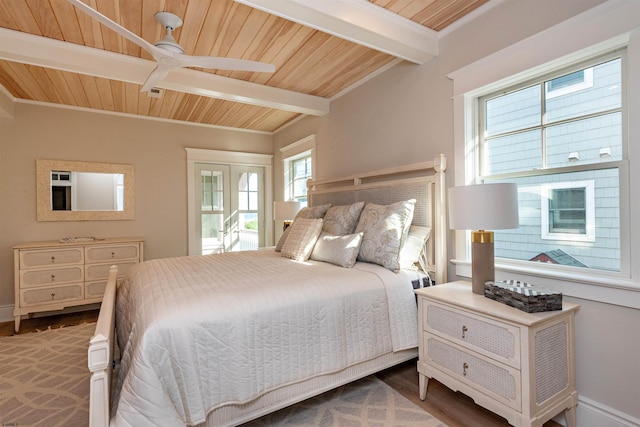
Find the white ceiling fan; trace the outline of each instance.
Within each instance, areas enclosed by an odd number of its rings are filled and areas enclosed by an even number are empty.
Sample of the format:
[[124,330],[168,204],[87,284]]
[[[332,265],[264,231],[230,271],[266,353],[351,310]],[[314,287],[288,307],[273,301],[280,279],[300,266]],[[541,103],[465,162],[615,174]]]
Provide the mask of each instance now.
[[244,71],[265,72],[275,72],[275,65],[255,61],[218,57],[184,55],[182,47],[178,45],[171,33],[182,25],[182,20],[174,14],[167,12],[160,12],[155,15],[156,20],[163,26],[167,32],[163,39],[154,44],[150,43],[128,30],[79,0],[67,0],[78,9],[147,51],[157,61],[157,66],[147,78],[141,89],[142,92],[148,92],[159,82],[164,79],[170,70],[180,67],[197,67],[211,69]]

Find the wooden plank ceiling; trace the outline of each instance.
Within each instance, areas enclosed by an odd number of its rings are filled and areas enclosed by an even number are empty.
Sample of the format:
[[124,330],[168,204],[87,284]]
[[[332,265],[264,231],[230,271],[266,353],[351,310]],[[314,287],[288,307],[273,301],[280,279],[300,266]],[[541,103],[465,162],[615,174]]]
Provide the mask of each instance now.
[[[161,98],[152,98],[140,91],[140,77],[119,77],[123,68],[102,71],[87,49],[77,51],[79,64],[73,71],[62,65],[40,63],[20,52],[2,55],[13,36],[28,37],[32,35],[53,40],[54,45],[43,44],[43,52],[54,51],[57,41],[88,47],[144,60],[139,63],[153,70],[153,58],[144,50],[78,10],[65,0],[0,0],[0,27],[22,33],[3,32],[0,43],[0,83],[12,97],[19,99],[235,128],[272,132],[309,111],[290,106],[285,102],[269,103],[270,96],[285,100],[293,95],[307,96],[311,102],[327,101],[351,87],[361,80],[398,60],[395,56],[231,0],[82,0],[88,5],[151,43],[162,38],[165,33],[153,17],[157,11],[169,11],[182,18],[185,24],[172,34],[188,55],[217,56],[252,60],[275,64],[275,73],[245,72],[198,69],[198,74],[185,74],[183,78],[189,81],[204,73],[230,79],[222,82],[254,83],[241,90],[261,95],[263,101],[252,101],[249,96],[217,96],[215,90],[184,90],[177,84],[163,90]],[[381,8],[438,32],[489,0],[370,0],[368,6]],[[45,39],[30,37],[25,49],[31,52]],[[166,80],[175,73],[174,80],[181,76],[172,70]],[[64,63],[66,58],[58,58],[57,62]]]

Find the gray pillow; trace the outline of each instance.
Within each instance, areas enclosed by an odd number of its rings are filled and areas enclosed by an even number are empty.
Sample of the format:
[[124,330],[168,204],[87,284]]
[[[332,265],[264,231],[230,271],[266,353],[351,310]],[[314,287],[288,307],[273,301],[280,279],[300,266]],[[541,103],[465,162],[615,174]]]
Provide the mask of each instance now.
[[310,207],[306,207],[301,209],[296,215],[295,219],[300,218],[323,218],[328,209],[330,208],[331,204],[326,204]]
[[363,233],[359,233],[340,236],[331,235],[323,231],[315,245],[310,257],[313,260],[326,262],[343,267],[350,268],[355,264],[359,251],[362,239]]

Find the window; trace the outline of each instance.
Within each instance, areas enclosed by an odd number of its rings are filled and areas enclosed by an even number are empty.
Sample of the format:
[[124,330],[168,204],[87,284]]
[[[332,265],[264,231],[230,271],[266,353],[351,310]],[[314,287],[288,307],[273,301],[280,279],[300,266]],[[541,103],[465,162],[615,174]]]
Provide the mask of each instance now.
[[301,202],[303,206],[306,206],[307,200],[307,181],[313,178],[313,172],[315,163],[315,135],[311,135],[302,139],[292,143],[280,149],[283,159],[283,177],[284,189],[283,200],[297,201]]
[[290,168],[289,175],[291,180],[289,187],[290,191],[289,194],[289,200],[302,202],[305,205],[307,201],[307,180],[312,179],[312,162],[311,155],[309,154],[303,157],[295,159],[289,162]]
[[502,258],[532,261],[617,272],[621,272],[621,235],[620,212],[627,185],[623,183],[626,155],[624,93],[624,51],[619,51],[538,78],[500,89],[478,98],[478,145],[476,153],[478,169],[477,182],[514,182],[518,184],[520,225],[516,230],[495,231],[495,255]]

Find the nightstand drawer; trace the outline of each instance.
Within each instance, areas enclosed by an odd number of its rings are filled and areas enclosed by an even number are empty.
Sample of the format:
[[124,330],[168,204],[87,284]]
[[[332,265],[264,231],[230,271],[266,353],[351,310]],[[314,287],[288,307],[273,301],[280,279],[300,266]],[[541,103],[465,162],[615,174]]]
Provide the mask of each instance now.
[[447,306],[426,302],[423,312],[423,320],[424,330],[432,333],[462,346],[478,352],[517,369],[520,369],[520,331],[518,327],[466,312],[456,310]]
[[84,281],[84,266],[80,265],[76,266],[36,270],[37,269],[20,271],[21,280],[20,289],[55,285],[67,283],[80,282]]
[[428,333],[424,333],[425,351],[420,356],[429,364],[443,371],[494,399],[516,410],[521,412],[521,393],[520,372],[510,367],[483,357],[439,338]]
[[45,305],[73,301],[80,301],[84,299],[84,292],[82,282],[77,284],[64,285],[54,287],[30,289],[21,291],[21,306]]
[[131,267],[137,264],[137,261],[131,261],[129,262],[117,262],[105,264],[86,264],[85,280],[92,281],[102,279],[107,279],[111,265],[116,265],[118,269],[118,278],[123,277]]
[[86,263],[98,263],[111,261],[128,260],[128,259],[135,260],[139,259],[139,244],[127,244],[125,245],[96,246],[86,247],[85,249]]
[[73,247],[73,248],[21,251],[20,254],[20,269],[41,268],[41,267],[79,264],[83,264],[84,260],[84,249],[81,247]]

